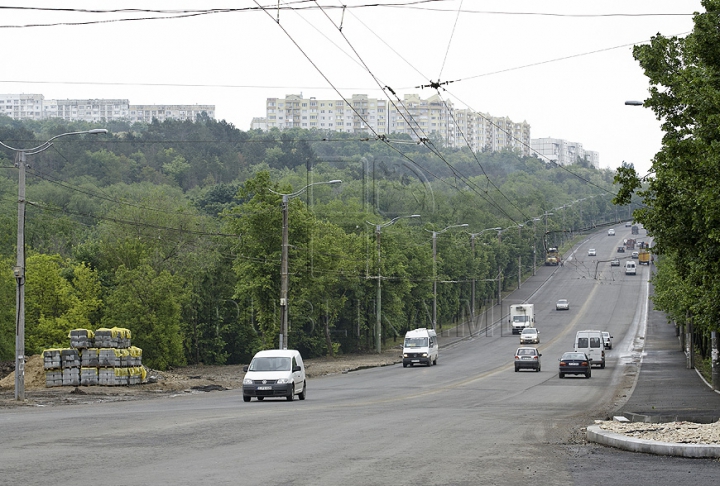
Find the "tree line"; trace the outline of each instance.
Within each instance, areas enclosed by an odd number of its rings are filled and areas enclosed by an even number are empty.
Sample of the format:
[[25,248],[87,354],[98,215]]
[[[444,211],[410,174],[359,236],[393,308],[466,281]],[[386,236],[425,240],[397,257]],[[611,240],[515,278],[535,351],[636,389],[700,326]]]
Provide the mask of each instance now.
[[[219,364],[247,362],[256,351],[278,345],[283,213],[281,195],[301,192],[288,201],[289,281],[289,345],[310,356],[373,350],[378,277],[382,288],[382,335],[386,346],[411,327],[432,327],[432,302],[437,301],[437,326],[449,326],[467,316],[468,309],[514,284],[517,275],[531,272],[535,257],[542,264],[545,246],[558,246],[569,233],[586,230],[629,216],[628,208],[612,205],[613,170],[596,170],[581,160],[569,167],[558,167],[534,157],[523,157],[510,151],[477,153],[464,149],[429,148],[398,136],[399,144],[356,135],[310,131],[242,131],[225,122],[201,117],[194,122],[169,120],[145,125],[68,123],[58,121],[20,122],[0,117],[0,140],[13,147],[31,147],[60,133],[107,127],[109,135],[62,137],[48,151],[28,156],[26,231],[26,351],[29,356],[48,347],[65,345],[69,329],[123,326],[133,332],[133,342],[144,350],[144,363],[159,369],[191,363]],[[17,220],[17,175],[11,151],[2,152],[0,232],[0,359],[9,360],[14,354],[16,280],[13,275]],[[377,235],[376,226],[400,218]],[[341,184],[320,184],[339,179]]]

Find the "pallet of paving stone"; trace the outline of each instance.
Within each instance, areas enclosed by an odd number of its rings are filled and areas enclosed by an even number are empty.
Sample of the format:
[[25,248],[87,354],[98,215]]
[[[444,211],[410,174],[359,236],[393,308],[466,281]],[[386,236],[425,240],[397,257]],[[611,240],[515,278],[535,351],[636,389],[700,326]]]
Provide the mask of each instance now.
[[98,348],[98,367],[116,367],[121,366],[120,355],[120,350],[115,348]]
[[63,372],[59,368],[55,370],[49,370],[45,372],[46,387],[59,387],[63,385]]
[[52,369],[60,369],[62,366],[61,353],[61,349],[57,348],[51,348],[43,351],[43,366],[45,370]]
[[60,349],[61,359],[61,364],[63,369],[68,368],[79,368],[81,365],[79,350],[71,348]]
[[62,386],[80,386],[80,368],[64,368],[62,371]]
[[98,369],[94,367],[82,367],[80,371],[80,384],[84,386],[95,386],[99,384]]
[[94,343],[94,333],[92,330],[84,329],[75,329],[70,331],[69,335],[70,341],[70,347],[78,349],[81,349],[93,347]]
[[145,369],[141,366],[134,367],[128,368],[128,385],[137,385],[143,383],[145,379],[146,373]]
[[99,366],[99,348],[87,348],[82,350],[81,351],[81,367],[95,367]]
[[129,366],[142,366],[142,349],[135,346],[128,347],[129,357]]

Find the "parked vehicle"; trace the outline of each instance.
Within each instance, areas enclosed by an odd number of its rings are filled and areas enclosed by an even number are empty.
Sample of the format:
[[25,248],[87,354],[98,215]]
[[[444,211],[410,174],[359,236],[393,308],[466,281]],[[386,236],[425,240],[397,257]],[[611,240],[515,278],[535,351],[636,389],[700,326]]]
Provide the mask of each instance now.
[[574,348],[576,352],[581,352],[587,355],[592,361],[592,365],[598,365],[604,369],[605,367],[605,355],[602,332],[598,330],[583,330],[581,331],[577,331],[576,335]]
[[403,367],[412,366],[415,364],[436,365],[439,353],[437,337],[435,330],[423,328],[407,331],[403,344]]
[[556,310],[569,310],[569,301],[566,299],[559,299],[556,303]]
[[304,400],[306,396],[306,382],[305,369],[301,355],[297,350],[266,350],[256,353],[249,365],[242,368],[246,373],[243,379],[243,400],[248,403],[254,396],[261,402],[264,398],[283,397],[292,402],[296,394],[300,400]]
[[534,327],[535,323],[534,318],[534,304],[511,304],[509,310],[509,321],[511,325],[513,334],[519,334],[527,327]]
[[613,336],[608,332],[603,330],[602,334],[603,338],[603,342],[605,349],[612,349],[612,342]]
[[521,369],[533,369],[539,373],[541,370],[541,363],[540,358],[542,355],[536,347],[519,347],[516,352],[515,357],[515,372],[517,372]]
[[559,378],[564,379],[565,375],[572,374],[576,375],[581,374],[587,378],[591,378],[591,370],[592,360],[584,352],[565,352],[559,360]]
[[523,329],[520,335],[520,344],[539,344],[539,331],[535,328],[528,327],[528,328]]

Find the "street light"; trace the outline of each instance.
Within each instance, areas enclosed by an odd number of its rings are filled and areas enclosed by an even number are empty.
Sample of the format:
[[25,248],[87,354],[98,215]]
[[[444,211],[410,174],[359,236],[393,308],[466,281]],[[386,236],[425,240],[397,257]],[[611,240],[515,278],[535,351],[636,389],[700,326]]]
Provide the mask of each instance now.
[[468,227],[468,224],[458,224],[449,226],[440,231],[432,231],[433,266],[433,307],[432,326],[433,330],[436,330],[437,318],[437,274],[436,263],[437,258],[436,243],[437,235],[445,232],[452,228],[461,227]]
[[109,131],[105,129],[92,129],[92,130],[63,133],[53,137],[34,148],[26,149],[14,148],[0,141],[0,146],[17,153],[17,165],[19,170],[18,181],[18,219],[17,242],[17,259],[13,271],[17,283],[16,314],[16,349],[15,372],[15,399],[21,401],[25,399],[24,367],[25,355],[25,308],[24,304],[25,282],[25,254],[24,250],[25,242],[24,228],[26,199],[25,194],[25,180],[26,156],[41,153],[52,146],[54,140],[65,136],[87,134],[105,134]]
[[641,106],[645,105],[641,101],[627,100],[629,101],[625,101],[625,105],[632,106]]
[[[479,236],[488,231],[496,231],[501,229],[499,226],[494,228],[489,228],[481,231],[477,233],[470,233],[471,243],[471,248],[474,260],[475,256],[475,237]],[[473,274],[472,284],[471,295],[472,306],[471,304],[471,318],[474,325],[475,307],[476,285],[476,280]]]
[[389,221],[381,224],[376,224],[366,221],[366,223],[375,226],[376,239],[377,245],[377,286],[376,319],[375,333],[376,339],[376,349],[377,353],[382,353],[381,342],[381,262],[381,248],[380,244],[381,234],[381,228],[395,224],[400,218],[419,218],[421,215],[415,214],[413,215],[396,217]]
[[288,259],[288,232],[289,200],[302,194],[311,186],[323,184],[332,184],[341,183],[341,180],[332,180],[309,184],[298,190],[292,193],[280,193],[268,188],[270,192],[282,196],[282,211],[283,215],[282,228],[281,276],[281,295],[280,299],[281,321],[281,333],[279,337],[279,349],[287,349],[288,329],[288,292],[289,282]]

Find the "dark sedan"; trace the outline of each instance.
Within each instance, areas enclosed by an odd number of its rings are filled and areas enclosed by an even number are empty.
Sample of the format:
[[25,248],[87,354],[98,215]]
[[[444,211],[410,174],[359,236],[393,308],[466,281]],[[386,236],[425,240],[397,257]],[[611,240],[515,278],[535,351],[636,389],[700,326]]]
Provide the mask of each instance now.
[[591,361],[585,353],[581,352],[565,352],[559,360],[559,378],[563,378],[569,374],[583,374],[587,378],[591,378]]

